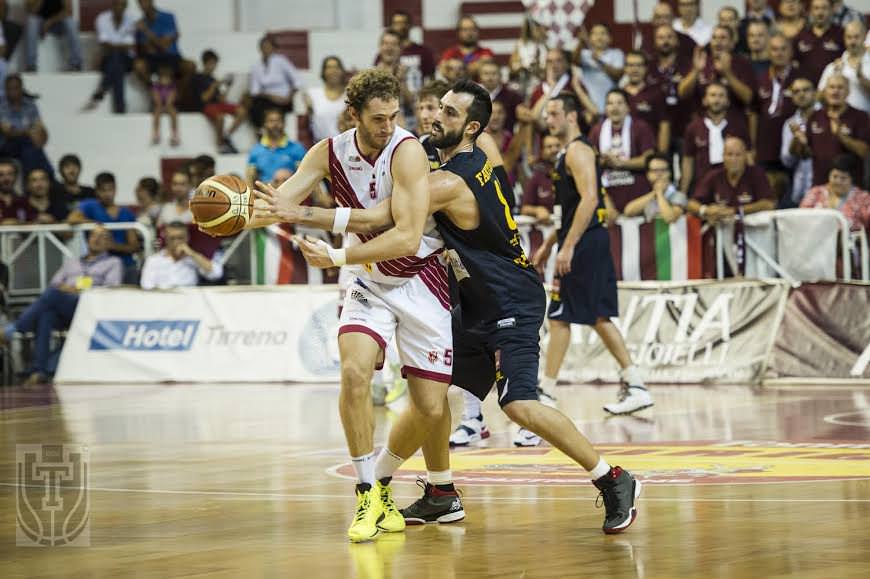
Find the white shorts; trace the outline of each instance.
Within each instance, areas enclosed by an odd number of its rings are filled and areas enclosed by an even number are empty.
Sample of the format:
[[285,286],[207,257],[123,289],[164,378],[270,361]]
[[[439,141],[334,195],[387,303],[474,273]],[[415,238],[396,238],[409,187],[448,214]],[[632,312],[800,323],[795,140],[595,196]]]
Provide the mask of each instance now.
[[423,275],[414,276],[402,285],[390,286],[355,277],[347,290],[339,322],[339,334],[358,332],[370,335],[384,350],[395,334],[403,376],[411,375],[450,384],[452,375],[453,345],[446,272],[441,266],[426,269]]

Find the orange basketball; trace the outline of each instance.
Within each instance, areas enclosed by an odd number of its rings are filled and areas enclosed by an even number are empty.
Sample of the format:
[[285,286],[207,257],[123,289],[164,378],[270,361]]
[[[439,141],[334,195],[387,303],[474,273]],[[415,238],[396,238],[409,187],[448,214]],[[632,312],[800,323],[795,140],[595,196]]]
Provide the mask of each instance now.
[[240,232],[248,222],[253,212],[253,195],[245,182],[236,176],[228,175],[216,175],[202,182],[198,187],[190,201],[189,206],[195,222],[202,229],[212,235],[220,237],[232,236]]

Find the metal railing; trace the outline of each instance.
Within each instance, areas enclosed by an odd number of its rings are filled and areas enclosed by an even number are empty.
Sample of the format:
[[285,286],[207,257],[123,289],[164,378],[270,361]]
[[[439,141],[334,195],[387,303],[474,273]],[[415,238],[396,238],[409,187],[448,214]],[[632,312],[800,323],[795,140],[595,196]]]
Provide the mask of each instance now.
[[84,233],[92,230],[101,225],[111,231],[135,230],[142,240],[142,252],[145,258],[153,252],[154,244],[154,235],[149,228],[139,222],[103,223],[86,223],[78,225],[59,224],[45,225],[10,225],[0,226],[0,261],[6,263],[9,269],[8,297],[11,304],[23,303],[42,293],[48,287],[52,275],[65,258],[76,258],[86,253],[86,242]]

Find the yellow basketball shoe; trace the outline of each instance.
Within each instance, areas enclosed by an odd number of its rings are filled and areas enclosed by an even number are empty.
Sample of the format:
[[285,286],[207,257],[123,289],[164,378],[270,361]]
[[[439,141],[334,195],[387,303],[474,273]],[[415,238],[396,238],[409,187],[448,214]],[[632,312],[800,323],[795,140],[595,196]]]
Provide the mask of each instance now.
[[379,532],[378,521],[381,517],[383,512],[379,490],[367,484],[359,484],[356,491],[357,499],[357,507],[353,522],[348,530],[348,536],[351,542],[363,542],[373,540]]
[[403,516],[396,505],[392,496],[392,490],[389,484],[383,485],[380,480],[375,483],[375,488],[379,493],[382,506],[383,517],[377,524],[378,528],[383,531],[392,533],[404,531],[405,527],[405,521]]

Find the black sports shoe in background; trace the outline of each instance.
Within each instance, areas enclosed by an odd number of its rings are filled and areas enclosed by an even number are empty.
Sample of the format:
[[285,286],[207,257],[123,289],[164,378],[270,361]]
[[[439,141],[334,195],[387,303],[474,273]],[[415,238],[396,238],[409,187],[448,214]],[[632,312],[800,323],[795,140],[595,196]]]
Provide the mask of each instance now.
[[637,512],[634,504],[641,491],[641,484],[627,471],[618,466],[613,466],[609,473],[594,481],[594,485],[598,488],[605,507],[605,518],[602,530],[607,534],[615,534],[620,533],[629,527],[636,518]]
[[419,525],[429,523],[450,523],[460,521],[466,517],[458,491],[443,491],[423,480],[418,478],[417,485],[424,489],[423,497],[401,511],[407,525]]

